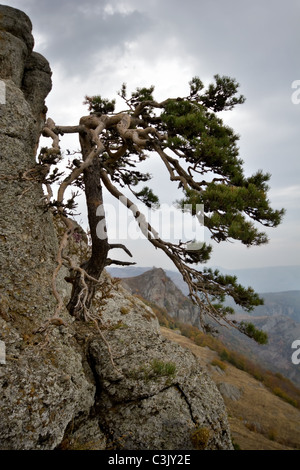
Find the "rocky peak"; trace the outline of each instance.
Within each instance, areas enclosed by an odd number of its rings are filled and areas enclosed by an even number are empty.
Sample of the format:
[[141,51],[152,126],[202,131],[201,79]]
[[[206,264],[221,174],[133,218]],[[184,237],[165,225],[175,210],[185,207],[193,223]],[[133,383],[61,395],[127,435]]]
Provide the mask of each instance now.
[[121,279],[122,285],[134,295],[138,295],[162,308],[166,309],[167,313],[172,317],[186,323],[190,323],[196,326],[200,327],[199,316],[199,307],[195,306],[188,297],[185,296],[182,292],[166,274],[162,268],[154,268],[138,276]]
[[35,154],[36,147],[46,114],[45,99],[52,87],[51,76],[51,70],[48,61],[39,53],[33,51],[34,43],[34,39],[32,35],[32,25],[31,21],[26,14],[21,11],[11,7],[0,5],[0,39],[1,43],[0,56],[0,79],[11,82],[10,86],[6,93],[7,96],[12,85],[23,92],[25,98],[31,109],[34,119],[33,123],[34,125],[31,133],[33,150],[30,154]]
[[32,52],[34,44],[34,40],[31,33],[32,29],[32,23],[26,14],[19,10],[8,6],[0,5],[0,32],[1,42],[0,65],[0,77],[3,79],[10,79],[20,88],[22,84],[24,70],[26,61]]

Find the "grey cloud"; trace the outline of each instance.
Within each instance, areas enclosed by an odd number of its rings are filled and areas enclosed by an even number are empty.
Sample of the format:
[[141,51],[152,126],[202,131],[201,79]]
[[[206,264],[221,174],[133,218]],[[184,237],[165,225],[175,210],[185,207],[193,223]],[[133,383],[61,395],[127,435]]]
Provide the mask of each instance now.
[[149,21],[146,16],[138,11],[123,13],[117,11],[112,14],[104,14],[104,7],[109,2],[93,0],[85,2],[74,0],[56,0],[49,2],[42,0],[13,1],[11,6],[15,6],[26,12],[32,20],[34,32],[43,36],[46,40],[46,47],[44,52],[53,67],[58,63],[64,70],[64,74],[71,76],[78,75],[91,74],[95,56],[105,50],[119,48],[120,55],[124,49],[124,43],[134,39],[145,30],[146,25]]
[[[107,78],[113,77],[118,69],[118,60],[124,54],[126,41],[136,42],[139,46],[134,51],[125,80],[131,90],[130,79],[141,55],[154,66],[161,61],[174,58],[184,67],[187,61],[193,75],[199,75],[201,79],[212,79],[214,74],[228,75],[237,79],[241,86],[241,91],[246,97],[246,104],[237,108],[233,127],[240,135],[241,156],[248,170],[252,172],[260,168],[272,174],[270,185],[274,193],[299,184],[299,125],[300,104],[291,104],[292,82],[300,78],[298,53],[299,43],[299,19],[300,7],[299,0],[284,2],[280,0],[253,0],[248,2],[239,0],[156,0],[147,1],[133,0],[111,1],[91,0],[84,1],[74,0],[7,0],[7,4],[21,9],[29,15],[33,24],[33,31],[44,36],[46,40],[43,53],[50,62],[53,69],[59,64],[66,78],[75,76],[84,77],[93,74],[95,57],[99,53],[112,50],[114,57],[108,68],[100,70],[98,80],[105,76],[106,90],[110,85],[114,94],[115,88]],[[282,205],[287,204],[291,233],[299,235],[299,220],[295,213],[296,194],[292,193],[291,200],[284,198]],[[107,3],[115,7],[120,4],[129,6],[126,14],[117,9],[113,15],[103,16],[103,8]],[[274,232],[273,237],[286,237],[288,232],[285,223]],[[287,262],[293,264],[297,262],[295,253],[291,251],[287,256]],[[68,81],[57,85],[68,93]],[[177,77],[170,74],[169,80],[176,83]],[[167,46],[175,38],[174,48]],[[81,94],[73,99],[81,103]],[[90,15],[83,13],[83,9],[90,11]],[[276,198],[276,204],[280,205],[280,199]],[[64,105],[58,102],[57,107]]]
[[298,71],[297,48],[299,41],[298,23],[299,13],[299,3],[295,0],[288,2],[277,0],[270,2],[259,0],[248,2],[237,0],[228,0],[224,1],[216,0],[189,1],[184,4],[178,0],[166,0],[159,2],[158,8],[149,8],[148,12],[153,21],[153,30],[157,32],[156,44],[162,40],[162,36],[174,36],[183,45],[182,50],[193,57],[195,68],[200,76],[205,75],[211,76],[216,73],[233,76],[238,80],[249,97],[264,97],[266,89],[279,91],[285,83],[289,86],[290,80],[296,79]]

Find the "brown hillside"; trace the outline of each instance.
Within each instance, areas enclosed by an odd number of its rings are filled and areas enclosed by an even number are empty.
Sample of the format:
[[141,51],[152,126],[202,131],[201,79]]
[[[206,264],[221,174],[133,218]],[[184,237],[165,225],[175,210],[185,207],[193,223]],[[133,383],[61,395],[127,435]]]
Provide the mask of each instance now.
[[[161,327],[162,334],[167,338],[190,350],[201,359],[201,364],[206,366],[208,372],[222,393],[228,413],[231,432],[234,444],[238,450],[300,450],[300,411],[273,394],[262,384],[247,373],[227,363],[221,363],[216,352],[206,347],[197,346],[193,341],[165,327]],[[213,365],[214,360],[217,365]],[[223,371],[221,367],[225,367]]]

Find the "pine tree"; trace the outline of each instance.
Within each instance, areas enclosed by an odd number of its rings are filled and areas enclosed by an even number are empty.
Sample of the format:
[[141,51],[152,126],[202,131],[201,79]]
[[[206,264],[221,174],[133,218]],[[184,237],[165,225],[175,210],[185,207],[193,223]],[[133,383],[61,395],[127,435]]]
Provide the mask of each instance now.
[[[191,299],[199,306],[199,313],[204,330],[213,330],[209,318],[220,324],[228,323],[259,342],[266,342],[265,335],[258,335],[253,325],[239,324],[230,320],[231,309],[223,304],[228,295],[248,312],[264,301],[250,288],[241,287],[235,276],[225,276],[216,271],[198,268],[209,260],[213,246],[204,243],[195,247],[183,242],[177,244],[163,241],[137,209],[135,204],[123,195],[122,188],[129,188],[136,199],[149,207],[158,206],[159,200],[148,185],[141,190],[136,189],[141,182],[149,182],[152,176],[139,170],[139,165],[154,152],[159,155],[166,168],[166,175],[176,184],[182,196],[177,205],[183,210],[189,209],[191,217],[199,217],[198,208],[204,206],[204,224],[216,242],[236,240],[247,246],[260,245],[268,242],[267,236],[257,226],[276,227],[281,221],[285,210],[273,210],[267,197],[270,174],[259,171],[249,177],[245,176],[237,145],[239,138],[229,126],[225,125],[218,113],[231,109],[245,101],[244,97],[238,94],[239,84],[233,79],[216,75],[213,83],[206,88],[198,77],[191,79],[189,96],[166,99],[160,103],[154,99],[154,87],[139,88],[128,96],[127,87],[123,84],[119,95],[125,103],[126,111],[115,112],[115,101],[95,96],[85,98],[90,114],[81,118],[78,126],[58,126],[49,118],[44,129],[44,135],[52,137],[54,146],[45,153],[43,159],[60,153],[59,136],[65,133],[79,133],[81,156],[73,161],[68,175],[59,186],[58,198],[50,203],[58,212],[71,233],[72,224],[66,210],[72,206],[72,197],[67,208],[63,195],[67,187],[73,185],[81,187],[85,192],[92,245],[90,258],[85,261],[73,279],[73,292],[68,307],[71,313],[79,318],[83,316],[83,311],[90,308],[101,272],[109,264],[133,264],[110,259],[108,254],[114,247],[122,248],[131,256],[125,245],[110,245],[105,228],[105,212],[103,208],[103,186],[132,211],[142,231],[152,245],[162,250],[173,262],[188,286]],[[104,229],[100,238],[96,228],[100,224]],[[55,175],[47,179],[49,185],[56,180]]]

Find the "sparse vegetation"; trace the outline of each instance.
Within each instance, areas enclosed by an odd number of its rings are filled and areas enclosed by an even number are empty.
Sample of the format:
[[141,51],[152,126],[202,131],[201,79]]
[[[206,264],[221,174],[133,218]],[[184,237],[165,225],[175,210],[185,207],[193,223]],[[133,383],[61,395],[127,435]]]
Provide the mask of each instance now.
[[209,440],[211,436],[211,430],[206,427],[200,427],[195,430],[191,435],[191,440],[193,445],[195,449],[200,450],[204,450],[207,446]]
[[131,370],[130,374],[131,377],[138,380],[142,378],[146,381],[153,379],[165,377],[169,379],[175,376],[176,372],[176,365],[171,362],[165,362],[161,360],[157,359],[153,359],[150,364],[146,364],[142,365],[137,369]]
[[278,431],[276,429],[272,428],[271,427],[268,431],[268,439],[270,439],[272,441],[276,441],[278,438]]
[[225,371],[227,366],[226,365],[224,362],[217,359],[214,359],[211,363],[212,367],[213,366],[219,367],[221,370]]
[[292,406],[300,408],[299,403],[298,401],[292,398],[284,391],[280,388],[280,387],[276,386],[272,390],[274,394],[279,397],[286,401],[286,402],[291,404]]
[[232,444],[234,448],[234,450],[241,450],[240,445],[239,447],[239,443],[238,445],[234,440],[233,438],[232,440]]
[[123,315],[127,315],[130,311],[131,310],[127,307],[123,306],[120,308],[120,313]]
[[[244,391],[239,400],[235,401],[227,398],[225,402],[234,449],[239,450],[286,450],[299,449],[300,444],[299,423],[299,410],[293,409],[291,405],[273,394],[270,389],[265,386],[261,386],[258,381],[249,374],[244,371],[238,369],[231,365],[227,364],[224,378],[219,375],[215,370],[210,371],[213,379],[217,383],[227,382],[238,387]],[[173,334],[173,331],[164,327],[161,333],[170,340],[180,344],[182,347],[190,349],[199,359],[202,364],[210,364],[216,357],[216,352],[208,348],[200,348],[192,341],[182,335]]]
[[174,376],[176,371],[176,366],[174,363],[170,362],[164,362],[157,359],[154,359],[151,364],[151,367],[154,373],[159,376]]

